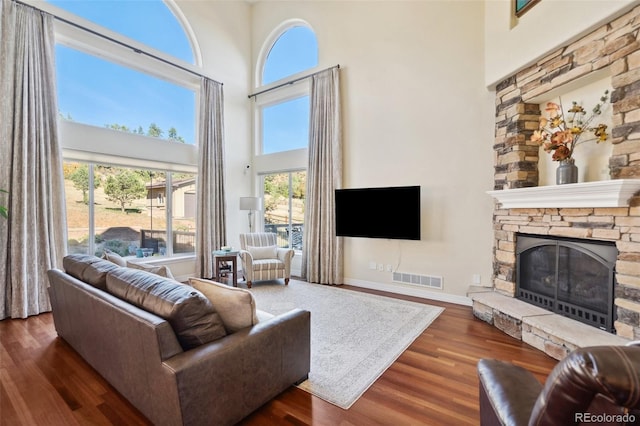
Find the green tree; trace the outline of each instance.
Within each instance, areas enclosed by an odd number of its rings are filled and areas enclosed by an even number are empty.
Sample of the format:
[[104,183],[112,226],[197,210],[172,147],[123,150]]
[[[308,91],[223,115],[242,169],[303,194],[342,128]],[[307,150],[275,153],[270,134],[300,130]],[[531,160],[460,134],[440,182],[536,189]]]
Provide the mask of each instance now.
[[171,127],[168,132],[168,139],[174,141],[178,142],[185,143],[185,141],[182,137],[177,134],[177,129],[176,131],[175,127]]
[[[89,183],[89,168],[87,164],[83,164],[70,174],[69,178],[72,182],[75,188],[82,191],[83,197],[83,203],[88,205],[88,192],[90,188]],[[94,179],[94,188],[99,187],[100,183],[100,179]]]
[[147,136],[160,138],[163,134],[164,133],[162,129],[160,129],[156,123],[151,123],[149,126],[147,133]]
[[146,193],[146,187],[140,176],[133,171],[127,169],[123,169],[118,173],[107,177],[104,189],[105,194],[108,200],[119,204],[122,212],[125,212],[125,208],[126,204],[130,204],[135,200],[145,197]]
[[104,126],[106,127],[115,130],[126,132],[131,132],[131,131],[126,125],[122,125],[115,123],[113,124],[108,124]]

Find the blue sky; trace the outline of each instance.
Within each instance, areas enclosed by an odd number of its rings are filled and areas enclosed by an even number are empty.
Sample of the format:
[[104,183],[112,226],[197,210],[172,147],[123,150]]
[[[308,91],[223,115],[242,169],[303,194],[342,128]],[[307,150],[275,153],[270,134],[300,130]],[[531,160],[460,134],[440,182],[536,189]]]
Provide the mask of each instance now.
[[[145,132],[151,123],[155,123],[163,130],[165,138],[170,127],[174,127],[187,143],[195,143],[195,96],[194,92],[58,44],[56,48],[58,99],[60,113],[74,121],[99,126],[110,124],[124,125],[135,131],[140,125]],[[190,44],[182,28],[170,10],[160,0],[47,0],[52,4],[91,21],[193,64],[193,55]],[[274,81],[317,65],[317,41],[312,31],[304,27],[295,27],[279,38],[270,52],[264,75],[264,84]],[[303,98],[265,111],[265,117],[268,121],[263,133],[268,153],[306,146],[308,130],[308,98]]]

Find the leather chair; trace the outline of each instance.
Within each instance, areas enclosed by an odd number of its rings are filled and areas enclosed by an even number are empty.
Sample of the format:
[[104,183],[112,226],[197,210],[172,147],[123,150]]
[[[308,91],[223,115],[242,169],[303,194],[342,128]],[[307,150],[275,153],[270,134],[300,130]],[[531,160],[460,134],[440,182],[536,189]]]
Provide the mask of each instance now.
[[253,282],[261,280],[284,279],[285,285],[289,283],[291,272],[291,262],[294,255],[294,249],[277,247],[277,237],[275,233],[245,233],[240,235],[240,241],[241,249],[239,253],[242,264],[243,273],[247,283],[247,287],[251,288]]
[[625,425],[640,424],[640,345],[622,346],[598,346],[576,349],[556,365],[543,385],[526,369],[506,362],[493,359],[481,359],[478,364],[481,426],[505,425],[514,426],[526,425],[557,426],[588,424]]

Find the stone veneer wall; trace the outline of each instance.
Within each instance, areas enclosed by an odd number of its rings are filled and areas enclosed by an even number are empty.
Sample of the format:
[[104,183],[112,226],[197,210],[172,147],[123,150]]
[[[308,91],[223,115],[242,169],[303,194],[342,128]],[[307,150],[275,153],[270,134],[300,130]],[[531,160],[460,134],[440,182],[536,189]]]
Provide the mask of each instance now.
[[[615,146],[609,162],[611,179],[640,178],[640,44],[639,40],[640,10],[639,6],[572,43],[555,51],[527,68],[506,79],[496,87],[495,190],[538,186],[538,145],[529,141],[532,131],[538,128],[539,105],[527,102],[554,89],[599,70],[608,70],[611,77],[612,89],[613,125],[610,142]],[[616,268],[617,286],[615,296],[617,319],[615,326],[618,335],[631,339],[640,339],[640,207],[635,207],[639,198],[634,198],[631,206],[622,208],[501,209],[497,205],[494,214],[495,241],[494,246],[494,289],[513,297],[515,293],[515,239],[518,232],[524,233],[615,241],[619,252]]]

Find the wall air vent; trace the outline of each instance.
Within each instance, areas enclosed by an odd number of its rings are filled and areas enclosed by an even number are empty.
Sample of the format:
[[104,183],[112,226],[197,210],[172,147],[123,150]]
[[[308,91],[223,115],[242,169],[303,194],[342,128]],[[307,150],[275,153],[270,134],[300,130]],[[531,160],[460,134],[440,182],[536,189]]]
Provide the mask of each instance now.
[[392,279],[395,283],[396,282],[414,285],[424,287],[435,289],[443,289],[443,278],[439,276],[419,275],[400,272],[394,272]]

